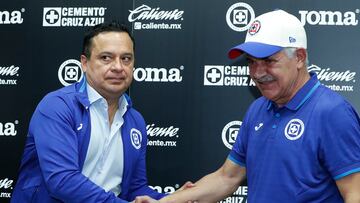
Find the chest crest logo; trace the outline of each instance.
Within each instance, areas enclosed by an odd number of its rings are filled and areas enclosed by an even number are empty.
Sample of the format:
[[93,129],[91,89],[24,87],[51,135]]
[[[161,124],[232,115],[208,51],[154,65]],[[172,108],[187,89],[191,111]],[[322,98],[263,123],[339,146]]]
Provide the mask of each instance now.
[[296,140],[300,138],[303,135],[305,128],[303,121],[299,119],[291,119],[287,124],[285,128],[284,133],[287,139],[292,140]]
[[130,136],[132,145],[137,149],[140,149],[141,145],[142,137],[142,135],[140,131],[134,128],[132,128],[130,132]]

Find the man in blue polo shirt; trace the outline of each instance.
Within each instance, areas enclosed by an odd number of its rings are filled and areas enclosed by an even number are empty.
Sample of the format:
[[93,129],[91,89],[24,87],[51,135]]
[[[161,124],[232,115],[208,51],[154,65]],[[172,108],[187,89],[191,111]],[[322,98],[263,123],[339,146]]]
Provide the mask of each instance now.
[[[316,75],[307,71],[307,40],[305,31],[300,21],[294,16],[282,10],[277,10],[262,15],[256,18],[248,31],[245,42],[230,50],[229,57],[234,58],[244,54],[249,63],[250,74],[263,96],[253,102],[246,114],[235,144],[223,166],[215,172],[204,177],[195,183],[195,187],[161,199],[160,202],[184,202],[188,201],[211,202],[216,202],[233,193],[246,176],[248,184],[248,203],[277,203],[281,202],[292,203],[324,202],[329,203],[349,202],[360,203],[360,119],[351,105],[342,97],[321,84]],[[139,197],[136,202],[156,202],[146,197]]]

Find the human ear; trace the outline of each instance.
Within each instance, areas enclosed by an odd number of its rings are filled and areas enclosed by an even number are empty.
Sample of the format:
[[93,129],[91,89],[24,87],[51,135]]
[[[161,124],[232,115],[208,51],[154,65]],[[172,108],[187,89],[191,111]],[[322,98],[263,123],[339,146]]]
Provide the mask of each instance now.
[[306,49],[302,48],[298,48],[296,51],[296,56],[297,60],[298,68],[301,68],[307,65],[306,64],[307,53]]
[[86,72],[87,68],[87,57],[85,55],[81,55],[80,57],[81,63],[81,68],[84,73]]

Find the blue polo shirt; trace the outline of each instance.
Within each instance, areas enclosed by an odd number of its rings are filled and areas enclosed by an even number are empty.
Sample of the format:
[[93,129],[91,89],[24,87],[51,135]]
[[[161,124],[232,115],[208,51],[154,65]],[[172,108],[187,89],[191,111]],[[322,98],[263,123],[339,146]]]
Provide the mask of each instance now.
[[315,74],[311,74],[311,78],[284,107],[278,109],[275,104],[264,97],[260,98],[253,102],[245,116],[236,141],[228,158],[239,165],[246,167],[248,186],[248,203],[302,202],[304,203],[317,202],[336,203],[343,202],[341,195],[337,188],[335,181],[347,175],[360,171],[360,119],[353,107],[338,94],[320,84]]

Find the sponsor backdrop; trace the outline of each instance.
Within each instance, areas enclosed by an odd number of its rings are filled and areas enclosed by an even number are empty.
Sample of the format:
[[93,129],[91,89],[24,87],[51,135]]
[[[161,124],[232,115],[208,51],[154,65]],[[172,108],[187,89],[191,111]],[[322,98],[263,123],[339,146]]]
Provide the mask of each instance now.
[[[1,109],[0,120],[0,202],[8,202],[17,178],[17,173],[31,115],[40,99],[48,92],[75,82],[83,77],[79,60],[83,33],[88,27],[104,21],[116,20],[125,23],[131,28],[136,40],[136,61],[134,73],[134,81],[129,91],[135,106],[143,115],[147,121],[148,145],[148,170],[149,184],[161,192],[173,192],[188,180],[194,181],[220,167],[227,156],[241,127],[243,117],[249,104],[256,98],[260,96],[249,76],[248,65],[241,59],[232,61],[227,58],[227,51],[233,46],[243,41],[250,22],[257,16],[265,12],[280,8],[292,13],[300,19],[308,33],[309,70],[317,73],[322,83],[346,97],[359,112],[360,108],[359,65],[360,36],[359,21],[360,4],[358,0],[343,1],[327,0],[290,2],[278,0],[219,1],[215,0],[183,1],[166,0],[150,1],[143,0],[123,1],[110,0],[106,1],[72,1],[30,2],[23,0],[1,1],[0,6],[0,86],[2,98],[0,102]],[[246,202],[247,190],[245,181],[234,194],[221,202]]]

